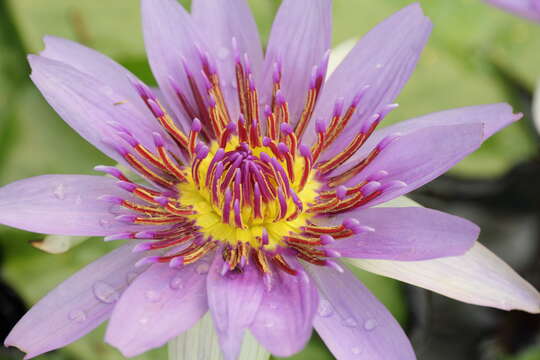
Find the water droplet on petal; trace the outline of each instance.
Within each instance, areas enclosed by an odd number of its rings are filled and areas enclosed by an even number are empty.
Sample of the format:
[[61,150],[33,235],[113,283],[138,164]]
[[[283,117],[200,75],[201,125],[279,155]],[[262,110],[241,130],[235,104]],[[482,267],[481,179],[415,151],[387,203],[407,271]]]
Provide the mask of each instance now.
[[147,324],[149,321],[149,319],[145,317],[143,317],[139,319],[139,323],[143,325]]
[[334,311],[331,304],[326,300],[321,300],[318,307],[318,315],[322,317],[327,317],[331,316],[334,312]]
[[376,64],[375,68],[377,69],[381,69],[383,66],[384,65],[379,63],[377,64]]
[[357,326],[358,325],[357,321],[354,318],[350,317],[343,320],[342,323],[344,326],[352,328]]
[[87,317],[84,311],[80,310],[72,310],[68,315],[69,320],[71,320],[77,323],[81,323],[85,321]]
[[267,320],[265,324],[264,323],[265,327],[270,328],[272,328],[275,324],[273,320]]
[[101,226],[106,229],[110,228],[111,224],[111,221],[107,219],[100,219],[99,222],[100,226]]
[[224,60],[229,56],[230,52],[228,48],[224,47],[223,47],[219,49],[217,55],[219,59]]
[[161,297],[160,293],[157,292],[152,290],[148,290],[145,294],[146,299],[151,302],[158,302],[161,298]]
[[117,290],[107,283],[102,281],[99,281],[94,284],[93,289],[94,294],[98,300],[104,303],[110,304],[115,302],[119,299],[120,295]]
[[364,329],[368,331],[370,331],[374,330],[377,326],[378,324],[376,320],[374,319],[369,319],[364,322]]
[[269,304],[269,308],[273,310],[274,310],[278,309],[278,305],[274,303],[270,303],[272,304]]
[[183,288],[183,280],[181,276],[177,275],[177,276],[172,277],[169,283],[170,288],[174,290],[177,290]]
[[237,84],[236,80],[232,80],[234,81],[231,81],[231,86],[233,89],[237,89]]
[[203,262],[198,265],[197,266],[195,270],[197,274],[202,275],[207,274],[209,270],[209,264],[205,262]]
[[56,186],[53,191],[53,195],[59,200],[64,200],[66,196],[65,190],[65,186],[62,184],[60,184]]
[[128,272],[126,278],[127,276],[127,281],[128,285],[132,283],[138,276],[139,274],[136,272]]
[[352,354],[357,355],[361,353],[362,352],[360,348],[358,347],[353,347],[351,350]]

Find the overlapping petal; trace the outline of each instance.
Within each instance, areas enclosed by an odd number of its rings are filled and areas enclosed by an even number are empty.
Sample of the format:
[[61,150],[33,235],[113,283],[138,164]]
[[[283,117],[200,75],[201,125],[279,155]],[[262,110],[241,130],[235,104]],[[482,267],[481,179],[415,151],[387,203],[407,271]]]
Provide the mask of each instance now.
[[309,266],[309,272],[316,282],[321,294],[321,300],[318,313],[314,321],[315,328],[325,343],[337,359],[344,360],[363,358],[373,360],[384,360],[389,359],[412,360],[416,359],[413,349],[407,337],[397,322],[389,312],[361,282],[347,269],[342,273],[326,268]]
[[307,275],[301,270],[300,265],[295,265],[301,273],[297,277],[283,272],[274,273],[274,281],[271,290],[265,293],[260,307],[250,329],[257,340],[274,355],[283,357],[291,355],[301,350],[309,339],[312,331],[312,324],[318,303],[318,294],[314,285]]
[[105,341],[118,348],[125,356],[131,357],[142,353],[150,349],[161,346],[176,336],[192,327],[208,310],[206,295],[206,276],[209,264],[205,262],[199,262],[192,265],[186,266],[179,270],[170,267],[166,264],[154,264],[133,282],[130,287],[126,290],[116,305],[108,326]]
[[366,166],[362,171],[345,182],[345,185],[353,186],[374,173],[383,170],[389,173],[381,180],[384,184],[388,184],[393,181],[401,181],[407,185],[390,188],[367,205],[373,206],[407,193],[438,177],[480,146],[483,138],[483,124],[461,124],[461,125],[435,126],[424,128],[399,137],[382,149],[379,155]]
[[117,92],[113,87],[63,62],[40,56],[30,55],[29,60],[32,70],[31,78],[47,101],[66,122],[84,138],[105,154],[120,163],[125,164],[125,160],[111,144],[127,146],[118,133],[115,127],[119,125],[127,130],[140,142],[149,148],[154,149],[152,132],[158,131],[157,121],[149,118],[147,113],[142,113],[140,108],[126,98],[126,94]]
[[298,120],[305,102],[311,76],[314,66],[319,66],[330,47],[332,22],[331,0],[284,0],[279,9],[273,24],[265,57],[265,79],[264,88],[267,98],[262,101],[268,103],[270,92],[272,88],[272,76],[274,65],[277,61],[281,63],[282,73],[282,79],[281,88],[288,103],[291,116],[291,120],[293,124]]
[[189,90],[190,85],[183,68],[184,60],[189,65],[194,65],[191,70],[195,79],[201,80],[199,74],[201,54],[208,51],[203,37],[196,27],[192,18],[176,0],[142,0],[141,5],[144,40],[149,62],[155,78],[169,105],[172,109],[184,131],[188,132],[192,121],[182,109],[172,82],[185,91],[187,97],[191,103],[196,104]]
[[[235,70],[235,50],[240,56],[247,55],[254,77],[255,83],[259,89],[262,82],[262,75],[263,57],[262,48],[257,27],[246,0],[232,0],[228,1],[212,0],[197,0],[192,2],[192,14],[195,23],[204,36],[209,48],[217,63],[220,80],[230,114],[235,121],[238,117],[239,109]],[[233,49],[233,37],[236,42],[237,49]]]
[[344,257],[409,261],[433,259],[435,258],[461,255],[471,248],[478,236],[480,229],[474,224],[464,219],[434,210],[416,207],[388,208],[380,208],[360,209],[332,218],[331,222],[339,224],[345,219],[356,219],[362,225],[374,229],[374,231],[361,233],[345,239],[341,239],[328,247],[338,251]]
[[[362,124],[375,113],[382,111],[385,106],[393,102],[409,78],[416,65],[417,61],[431,31],[431,23],[428,18],[424,16],[419,4],[412,4],[396,13],[378,25],[362,38],[329,78],[321,95],[313,119],[330,119],[336,101],[341,98],[346,108],[350,105],[355,96],[366,86],[370,86],[358,105],[358,112],[342,133],[323,155],[322,159],[330,157],[343,149],[343,145],[348,143],[358,132]],[[315,125],[313,121],[306,132],[313,135]]]
[[113,60],[101,53],[73,41],[53,36],[44,36],[45,49],[40,54],[41,56],[67,64],[82,72],[111,87],[114,91],[123,96],[139,108],[141,112],[147,115],[148,126],[154,126],[157,131],[159,126],[136,91],[129,78],[136,79],[138,78],[125,68]]
[[109,317],[120,295],[128,285],[145,267],[134,268],[135,262],[140,259],[143,255],[132,253],[133,244],[121,247],[102,257],[84,268],[62,283],[31,308],[17,324],[5,340],[5,346],[15,346],[27,353],[25,360],[66,345],[76,340],[92,330]]
[[240,351],[245,329],[252,323],[258,310],[264,295],[264,287],[260,271],[253,265],[247,265],[241,273],[232,272],[222,275],[223,269],[228,266],[221,256],[216,256],[210,269],[207,281],[208,298],[209,308],[219,336],[221,347],[227,360],[232,360],[236,359]]
[[17,181],[0,188],[0,223],[29,231],[49,234],[83,236],[101,236],[113,234],[131,229],[129,225],[120,223],[113,219],[116,215],[111,211],[111,204],[99,199],[100,196],[107,194],[125,197],[126,193],[117,187],[114,180],[101,176],[73,175],[44,175]]
[[507,310],[521,310],[536,313],[540,312],[540,293],[522,278],[504,262],[481,244],[476,243],[472,249],[462,256],[415,262],[404,262],[398,261],[351,259],[347,261],[354,265],[371,272],[403,281],[436,292],[463,302]]

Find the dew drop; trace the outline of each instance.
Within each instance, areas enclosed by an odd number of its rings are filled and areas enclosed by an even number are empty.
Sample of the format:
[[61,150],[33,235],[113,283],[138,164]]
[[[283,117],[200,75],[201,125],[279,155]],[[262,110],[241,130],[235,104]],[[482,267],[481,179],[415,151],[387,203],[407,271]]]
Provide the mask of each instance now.
[[110,228],[111,224],[111,221],[107,219],[100,219],[99,222],[100,226],[106,229]]
[[358,347],[353,347],[351,350],[351,351],[353,355],[357,355],[361,353],[361,349]]
[[318,315],[322,317],[328,317],[333,315],[334,311],[330,303],[326,300],[321,300],[318,307]]
[[232,80],[234,81],[230,81],[232,82],[230,83],[232,88],[235,89],[237,89],[237,84],[236,80]]
[[375,68],[377,69],[381,69],[383,66],[383,64],[379,63],[377,64],[376,64]]
[[181,276],[177,275],[177,276],[172,277],[169,283],[170,288],[174,290],[178,290],[182,288],[183,288],[183,280]]
[[345,319],[342,322],[343,325],[347,327],[353,328],[357,326],[358,324],[356,320],[354,318],[350,317]]
[[99,281],[94,284],[93,288],[93,292],[98,300],[104,303],[110,304],[116,302],[119,298],[119,294],[116,289],[115,289],[110,285],[102,281]]
[[157,292],[152,290],[148,290],[147,292],[146,290],[145,297],[146,299],[151,302],[157,302],[161,299],[161,295]]
[[374,319],[369,319],[364,322],[364,329],[368,331],[370,331],[374,330],[377,326],[378,324],[376,320]]
[[71,320],[77,323],[81,323],[85,321],[87,317],[84,311],[80,310],[72,310],[68,315],[69,320]]
[[209,270],[209,264],[205,262],[202,262],[197,266],[195,270],[197,274],[202,275],[207,274]]
[[139,274],[136,272],[128,272],[126,277],[128,285],[130,284],[137,278]]
[[139,319],[139,323],[143,325],[147,324],[149,321],[149,319],[145,317],[143,317]]
[[265,327],[270,328],[274,327],[275,324],[273,320],[268,320],[267,322],[266,320]]
[[278,309],[278,305],[274,303],[271,303],[269,306],[270,309],[274,310]]
[[217,55],[219,59],[224,60],[229,56],[230,52],[228,48],[224,47],[223,47],[219,49]]
[[66,196],[65,190],[65,186],[62,184],[60,184],[56,186],[53,191],[53,195],[59,200],[64,200]]

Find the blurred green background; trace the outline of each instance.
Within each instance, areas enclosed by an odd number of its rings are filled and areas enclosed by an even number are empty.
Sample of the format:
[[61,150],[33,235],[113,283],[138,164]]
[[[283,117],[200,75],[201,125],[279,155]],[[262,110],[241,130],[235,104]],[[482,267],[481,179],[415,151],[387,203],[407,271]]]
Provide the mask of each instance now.
[[[468,181],[497,181],[517,165],[537,157],[538,141],[530,116],[530,98],[540,74],[540,26],[514,17],[487,6],[478,0],[422,0],[421,5],[436,27],[415,73],[398,100],[401,106],[388,118],[388,123],[443,109],[495,102],[510,102],[526,115],[525,119],[493,137],[483,147],[452,170],[452,177]],[[69,173],[92,174],[92,167],[98,164],[110,164],[109,160],[80,138],[52,111],[29,80],[26,53],[38,53],[42,48],[42,37],[47,34],[69,38],[99,50],[124,65],[150,84],[154,83],[146,61],[140,26],[139,2],[135,0],[46,0],[0,0],[0,186],[21,178],[49,173]],[[3,261],[0,269],[2,278],[20,294],[27,305],[33,304],[61,281],[114,246],[93,238],[65,254],[51,256],[33,247],[28,242],[40,240],[43,236],[0,227],[0,245]],[[411,2],[404,0],[334,0],[334,46],[350,38],[358,38],[384,18]],[[401,323],[412,332],[422,326],[423,310],[416,307],[430,308],[413,302],[418,296],[394,281],[359,272],[360,277],[389,308]],[[102,342],[103,326],[96,331],[68,347],[39,359],[121,359],[119,353]],[[491,343],[498,328],[481,328],[476,344],[487,348],[480,359],[528,360],[540,359],[540,348],[533,340],[518,348],[509,350]],[[264,43],[267,39],[273,17],[279,5],[279,0],[250,0]],[[332,359],[320,341],[315,337],[305,351],[292,358],[315,360]],[[166,350],[160,349],[141,356],[136,359],[166,359]],[[418,353],[419,359],[443,359],[429,355],[438,353],[436,349]],[[480,308],[464,305],[459,310],[474,314]],[[0,352],[0,358],[15,359],[21,356]],[[435,201],[435,207],[448,208],[449,204]],[[423,293],[419,293],[424,302],[432,299]],[[443,342],[454,342],[453,337],[438,339]],[[465,359],[478,359],[465,351]]]

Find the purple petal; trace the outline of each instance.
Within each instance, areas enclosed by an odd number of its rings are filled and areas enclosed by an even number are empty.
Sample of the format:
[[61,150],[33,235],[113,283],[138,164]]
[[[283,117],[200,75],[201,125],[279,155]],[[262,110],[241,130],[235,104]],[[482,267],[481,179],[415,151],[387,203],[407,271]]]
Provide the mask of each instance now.
[[521,310],[533,313],[540,313],[540,293],[522,278],[504,262],[480,243],[476,243],[471,250],[462,256],[415,262],[403,262],[399,261],[352,259],[346,261],[365,270],[412,284],[467,303],[498,308],[505,310]]
[[347,268],[343,274],[324,267],[309,266],[309,270],[317,285],[321,294],[321,300],[317,316],[315,317],[314,324],[316,330],[336,358],[341,360],[356,359],[390,359],[411,360],[416,359],[413,349],[407,337],[397,322],[388,311],[354,275]]
[[257,27],[248,5],[245,0],[231,0],[227,1],[215,0],[195,0],[192,4],[192,16],[200,31],[204,35],[210,50],[216,60],[221,84],[232,119],[238,119],[239,110],[238,97],[236,87],[235,65],[233,43],[233,37],[236,42],[239,55],[247,54],[258,88],[261,81],[263,57],[262,48]]
[[276,61],[280,62],[282,67],[282,91],[289,104],[292,125],[298,121],[305,103],[313,67],[319,65],[330,48],[332,19],[331,0],[284,0],[281,5],[273,24],[265,57],[265,84],[266,95],[271,90],[273,66]]
[[[189,84],[184,72],[182,61],[186,60],[195,77],[199,77],[199,72],[201,68],[200,51],[206,51],[206,46],[191,17],[181,5],[175,0],[141,0],[144,39],[150,65],[154,75],[168,103],[181,123],[184,131],[189,132],[192,119],[188,119],[181,106],[172,84],[171,80],[188,95]],[[188,98],[194,106],[195,103],[190,94]]]
[[144,255],[132,253],[133,244],[129,244],[117,249],[90,264],[62,283],[48,294],[29,310],[27,314],[19,321],[5,340],[5,346],[15,346],[27,353],[25,360],[41,354],[64,346],[76,340],[92,330],[109,317],[117,300],[128,285],[145,268],[135,268],[134,263]]
[[105,338],[107,342],[116,347],[128,358],[163,345],[176,336],[192,327],[208,310],[206,295],[206,277],[208,270],[208,263],[202,260],[194,264],[186,266],[180,270],[172,268],[167,264],[154,264],[132,284],[124,293],[115,307],[108,326]]
[[384,138],[389,135],[397,133],[404,135],[419,130],[433,126],[471,124],[483,124],[483,139],[484,141],[498,131],[518,120],[522,118],[522,114],[513,114],[512,107],[505,103],[494,104],[475,106],[447,110],[422,116],[394,124],[375,131],[355,158],[358,158],[365,155]]
[[71,175],[45,175],[17,181],[0,188],[0,223],[29,231],[50,234],[82,236],[100,236],[118,233],[129,230],[131,226],[117,222],[113,219],[118,215],[111,212],[111,204],[98,198],[103,195],[126,197],[126,192],[117,187],[114,180],[103,176]]
[[108,156],[120,163],[126,163],[123,158],[110,144],[124,144],[123,140],[118,136],[118,132],[111,124],[116,123],[128,130],[135,138],[150,149],[154,149],[152,132],[158,130],[157,121],[148,118],[147,112],[142,113],[138,107],[134,105],[124,93],[119,93],[112,87],[91,76],[78,70],[70,65],[44,57],[31,55],[29,61],[32,68],[31,78],[49,103],[64,120],[84,138]]
[[40,54],[41,56],[67,64],[84,73],[109,86],[116,92],[123,95],[138,107],[143,113],[147,113],[149,120],[157,124],[152,118],[151,114],[128,78],[138,79],[132,73],[108,57],[92,49],[67,39],[51,36],[44,36],[45,49]]
[[[294,276],[281,272],[273,274],[275,282],[270,291],[266,292],[253,324],[250,329],[257,340],[274,355],[283,357],[291,355],[301,350],[309,339],[312,331],[312,323],[318,304],[318,293],[313,283],[305,273]],[[302,272],[300,265],[296,264],[297,269]]]
[[[355,185],[370,175],[382,170],[389,172],[381,181],[383,185],[395,181],[405,182],[406,186],[389,188],[369,203],[368,206],[373,206],[407,193],[438,177],[480,146],[483,136],[483,124],[464,124],[451,126],[435,126],[421,129],[397,138],[382,150],[378,156],[357,175],[348,180],[344,185]],[[348,168],[346,163],[342,168]],[[354,158],[349,163],[354,163]]]
[[483,0],[504,10],[534,21],[540,22],[540,3],[536,0]]
[[228,271],[226,275],[222,275],[222,270],[226,264],[221,256],[216,256],[210,270],[207,281],[208,301],[210,309],[226,360],[233,360],[237,358],[241,348],[244,331],[253,321],[263,297],[264,289],[262,278],[258,269],[251,265],[246,266],[242,273]]
[[[353,117],[343,132],[322,156],[322,160],[342,150],[344,144],[348,144],[359,131],[360,127],[374,114],[382,111],[385,106],[394,102],[397,96],[413,71],[423,48],[431,31],[432,25],[428,18],[423,15],[422,10],[418,4],[412,4],[393,15],[381,23],[362,38],[331,76],[325,86],[313,118],[330,119],[336,100],[342,98],[346,107],[350,105],[355,96],[366,86],[370,86],[362,98],[358,106],[357,115]],[[313,133],[315,125],[313,121],[307,131]]]
[[424,260],[442,257],[462,255],[472,247],[480,231],[476,225],[464,219],[430,209],[414,207],[405,207],[401,208],[380,208],[360,209],[332,218],[331,222],[338,224],[344,220],[352,218],[357,220],[363,226],[371,227],[375,231],[362,233],[345,239],[339,240],[327,247],[337,251],[344,257],[409,261]]

